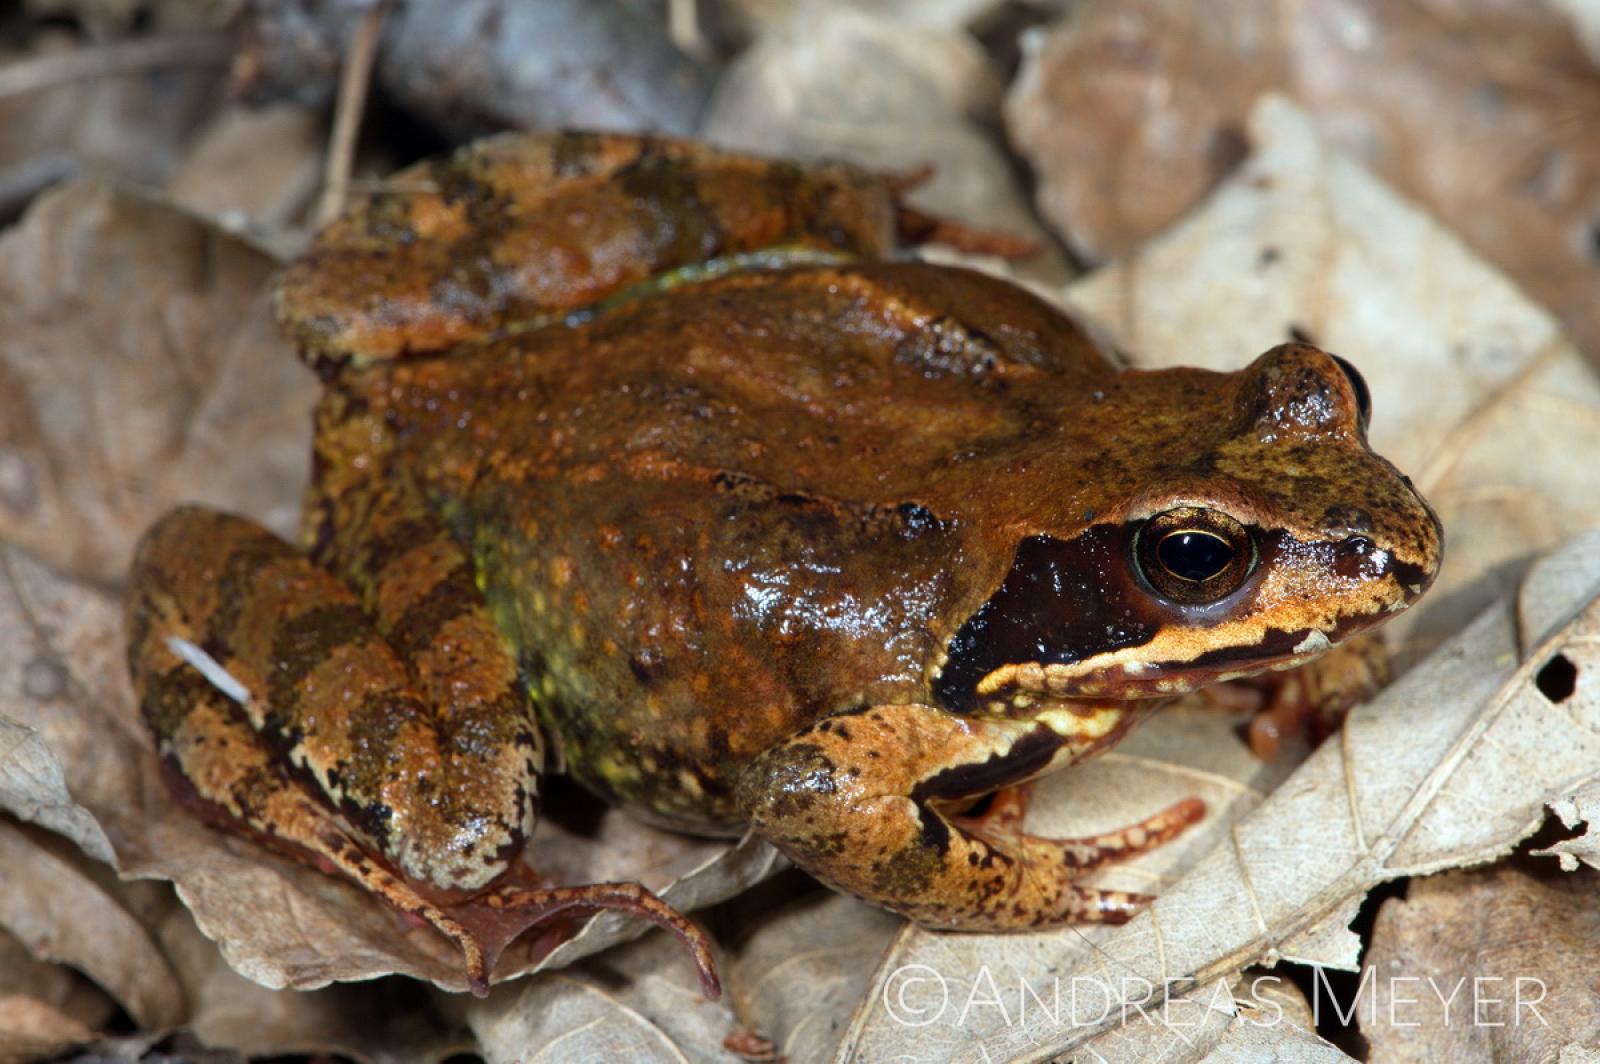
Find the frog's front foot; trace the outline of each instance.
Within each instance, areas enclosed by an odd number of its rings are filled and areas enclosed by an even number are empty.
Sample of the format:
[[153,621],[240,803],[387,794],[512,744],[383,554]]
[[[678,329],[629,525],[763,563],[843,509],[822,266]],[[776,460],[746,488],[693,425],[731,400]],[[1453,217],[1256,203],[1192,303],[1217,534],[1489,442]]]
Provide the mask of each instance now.
[[958,717],[922,705],[872,706],[820,721],[756,759],[740,778],[740,803],[756,829],[804,869],[828,883],[890,909],[928,927],[989,932],[1030,930],[1070,922],[1123,923],[1149,900],[1148,896],[1086,887],[1075,881],[1088,871],[1166,843],[1202,817],[1206,809],[1200,799],[1188,798],[1136,824],[1096,836],[1054,840],[1020,831],[1022,793],[1002,791],[1001,808],[976,818],[953,812],[972,798],[1020,783],[1102,748],[1100,738],[1089,741],[1038,722]]
[[1207,700],[1222,707],[1257,711],[1242,732],[1253,753],[1262,760],[1273,760],[1286,740],[1302,733],[1314,746],[1339,728],[1352,707],[1371,698],[1386,686],[1391,676],[1390,656],[1381,632],[1359,633],[1306,664],[1206,688],[1203,693]]

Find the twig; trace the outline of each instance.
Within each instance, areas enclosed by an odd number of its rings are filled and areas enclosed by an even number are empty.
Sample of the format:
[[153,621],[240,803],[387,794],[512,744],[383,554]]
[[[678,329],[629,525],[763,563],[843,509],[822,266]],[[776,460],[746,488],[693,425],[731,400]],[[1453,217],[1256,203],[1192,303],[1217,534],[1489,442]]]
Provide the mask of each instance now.
[[333,221],[343,209],[348,193],[356,139],[365,105],[382,25],[393,0],[378,0],[366,12],[356,31],[342,69],[334,123],[329,142],[322,194],[316,214],[317,226],[324,226]]
[[668,0],[668,35],[674,46],[687,55],[702,59],[710,58],[713,51],[703,28],[698,0]]
[[25,59],[0,66],[0,99],[28,94],[83,80],[139,74],[154,68],[183,65],[227,65],[232,57],[231,37],[220,33],[191,33],[120,41]]

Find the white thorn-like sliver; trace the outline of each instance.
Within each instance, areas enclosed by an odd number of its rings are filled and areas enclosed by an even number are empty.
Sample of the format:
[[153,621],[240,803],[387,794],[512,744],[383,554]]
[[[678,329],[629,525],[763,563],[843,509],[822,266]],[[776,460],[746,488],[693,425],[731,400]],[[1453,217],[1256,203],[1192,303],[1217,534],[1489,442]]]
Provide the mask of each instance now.
[[171,651],[201,673],[211,685],[238,704],[243,705],[249,701],[249,691],[217,661],[195,644],[175,636],[167,635],[164,642]]

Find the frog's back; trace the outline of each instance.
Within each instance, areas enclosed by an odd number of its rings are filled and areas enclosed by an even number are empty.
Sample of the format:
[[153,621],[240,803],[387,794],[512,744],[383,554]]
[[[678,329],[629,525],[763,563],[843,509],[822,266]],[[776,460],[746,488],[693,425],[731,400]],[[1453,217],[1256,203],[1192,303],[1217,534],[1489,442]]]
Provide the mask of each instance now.
[[974,484],[1043,429],[1054,407],[1042,394],[1084,392],[1109,369],[1071,320],[1020,290],[974,273],[914,264],[871,265],[749,273],[630,300],[583,324],[512,333],[442,358],[404,361],[348,377],[399,442],[394,460],[416,471],[474,557],[499,622],[517,645],[542,716],[560,736],[568,771],[613,799],[682,827],[725,828],[734,825],[730,791],[740,765],[811,718],[871,701],[921,701],[955,627],[1000,580],[1007,562],[973,541],[985,522],[971,510]]

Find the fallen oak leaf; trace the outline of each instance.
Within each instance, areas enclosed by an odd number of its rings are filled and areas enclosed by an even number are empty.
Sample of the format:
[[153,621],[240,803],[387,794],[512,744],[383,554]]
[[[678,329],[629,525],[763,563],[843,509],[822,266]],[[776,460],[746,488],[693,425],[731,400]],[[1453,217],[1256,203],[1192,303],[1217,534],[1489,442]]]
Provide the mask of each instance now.
[[1066,240],[1092,262],[1128,254],[1198,204],[1247,152],[1243,129],[1258,97],[1269,92],[1292,96],[1326,138],[1427,209],[1560,317],[1581,351],[1593,359],[1600,340],[1600,319],[1593,296],[1600,271],[1593,249],[1594,206],[1600,183],[1596,66],[1583,54],[1576,29],[1587,23],[1593,41],[1592,3],[1465,0],[1442,5],[1343,0],[1296,5],[1244,0],[1199,5],[1177,0],[1087,0],[1035,40],[1007,103],[1008,129],[1037,174],[1040,206]]
[[1600,913],[1594,905],[1600,873],[1536,875],[1513,862],[1484,869],[1450,872],[1411,883],[1405,897],[1386,899],[1377,914],[1358,996],[1350,1010],[1378,1060],[1566,1060],[1600,1043],[1600,999],[1595,992],[1593,959],[1600,948]]

